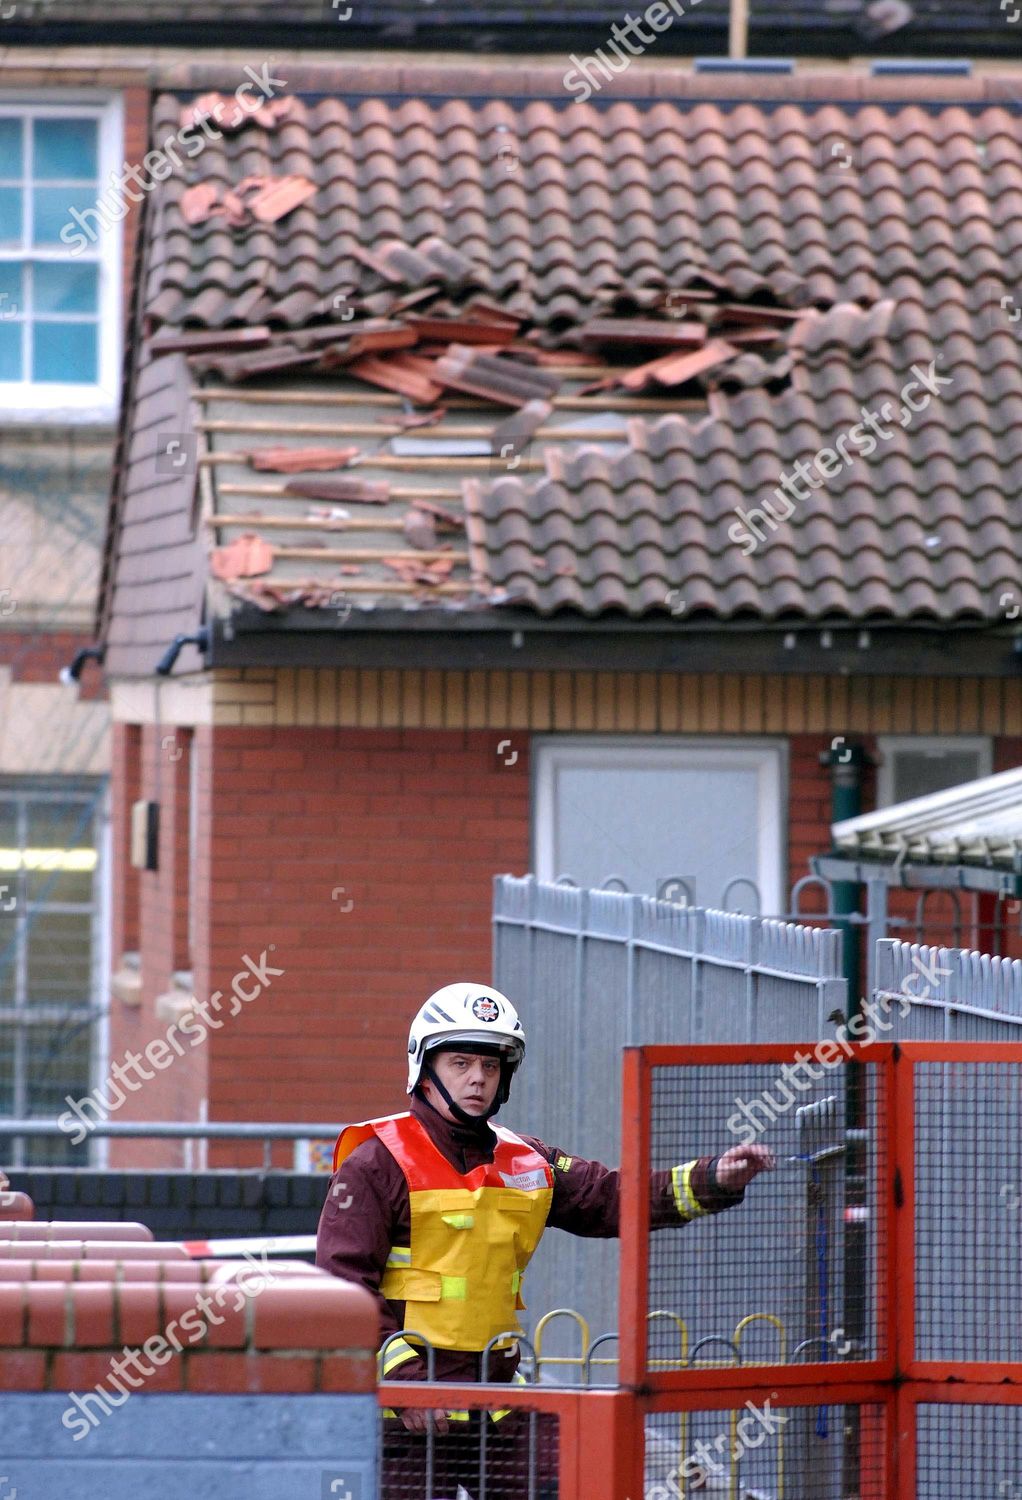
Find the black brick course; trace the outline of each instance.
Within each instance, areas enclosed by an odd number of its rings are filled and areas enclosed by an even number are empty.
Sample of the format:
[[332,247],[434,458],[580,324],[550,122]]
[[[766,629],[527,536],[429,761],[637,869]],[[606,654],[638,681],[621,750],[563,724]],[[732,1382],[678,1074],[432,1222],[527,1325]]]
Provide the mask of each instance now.
[[37,1220],[66,1219],[87,1221],[120,1220],[139,1221],[149,1226],[157,1239],[189,1239],[226,1238],[264,1234],[314,1234],[329,1182],[327,1175],[255,1170],[129,1172],[58,1168],[11,1169],[7,1170],[13,1190],[26,1192],[34,1201]]

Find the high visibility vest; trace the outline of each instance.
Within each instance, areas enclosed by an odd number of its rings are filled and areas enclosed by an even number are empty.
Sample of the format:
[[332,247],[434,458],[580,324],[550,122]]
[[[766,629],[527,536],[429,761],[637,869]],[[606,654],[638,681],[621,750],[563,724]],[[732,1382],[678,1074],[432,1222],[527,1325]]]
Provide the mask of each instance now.
[[408,1185],[410,1212],[410,1246],[392,1246],[380,1288],[385,1299],[405,1302],[405,1328],[422,1334],[437,1348],[479,1353],[499,1334],[521,1331],[516,1310],[526,1307],[520,1292],[522,1275],[544,1231],[553,1195],[553,1171],[544,1158],[512,1132],[496,1125],[497,1144],[493,1161],[462,1175],[440,1152],[422,1123],[409,1112],[348,1127],[339,1135],[334,1154],[335,1171],[359,1144],[375,1135],[386,1146],[402,1170]]

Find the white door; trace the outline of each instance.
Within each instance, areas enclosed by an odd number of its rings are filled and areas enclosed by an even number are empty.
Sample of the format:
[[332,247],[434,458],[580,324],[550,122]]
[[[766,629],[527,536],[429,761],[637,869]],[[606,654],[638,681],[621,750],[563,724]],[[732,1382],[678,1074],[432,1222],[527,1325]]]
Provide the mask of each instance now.
[[[630,891],[685,900],[679,889],[663,890],[664,882],[680,876],[688,880],[695,905],[718,907],[728,883],[738,877],[752,878],[760,889],[763,915],[784,912],[786,743],[782,741],[627,737],[539,737],[535,742],[533,850],[535,871],[541,880],[570,876],[581,886],[599,886],[612,875],[621,877]],[[730,910],[754,911],[750,888],[738,887],[727,900]]]

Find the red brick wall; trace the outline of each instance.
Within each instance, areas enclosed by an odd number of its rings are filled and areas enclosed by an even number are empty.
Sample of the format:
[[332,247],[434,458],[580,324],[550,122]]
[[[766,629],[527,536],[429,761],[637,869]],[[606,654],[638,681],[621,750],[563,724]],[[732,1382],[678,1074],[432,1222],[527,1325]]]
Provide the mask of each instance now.
[[[148,151],[150,130],[149,109],[150,94],[148,89],[140,86],[123,90],[124,112],[124,158],[128,164],[140,164]],[[129,312],[135,264],[136,244],[141,212],[141,204],[133,204],[124,222],[123,236],[124,307],[126,318]]]
[[[10,667],[14,682],[49,683],[58,689],[60,668],[68,666],[79,649],[93,643],[93,637],[74,633],[38,630],[24,633],[3,631],[0,635],[0,668]],[[85,663],[80,684],[80,696],[84,699],[104,699],[107,695],[106,685],[100,668],[92,661]]]
[[407,1028],[411,1015],[433,989],[458,978],[491,977],[490,916],[494,873],[524,873],[529,865],[528,758],[524,750],[512,768],[497,760],[497,732],[225,728],[216,730],[212,774],[213,818],[210,899],[216,901],[212,933],[211,984],[227,992],[245,954],[286,970],[223,1028],[211,1052],[210,1113],[220,1119],[353,1120],[386,1112],[403,1105]]
[[[162,725],[144,725],[140,735],[140,765],[133,764],[138,753],[126,728],[118,724],[114,737],[115,785],[113,804],[113,962],[117,968],[125,946],[129,947],[137,888],[138,948],[141,954],[142,1002],[134,1007],[112,998],[110,1050],[111,1063],[122,1059],[128,1049],[140,1054],[154,1039],[165,1038],[172,1021],[156,1014],[156,998],[170,990],[173,971],[187,967],[188,817],[187,732]],[[193,1048],[187,1038],[184,1054],[133,1093],[117,1112],[116,1119],[196,1120],[205,1094],[209,1060],[207,1046]],[[160,808],[158,870],[135,872],[130,863],[130,807],[137,796],[157,801]],[[187,1160],[181,1147],[152,1142],[110,1143],[111,1166],[182,1165]],[[197,993],[208,994],[204,953],[198,953],[194,974]],[[200,799],[199,850],[208,837]],[[205,926],[200,924],[200,940],[205,941]]]
[[114,968],[119,968],[122,955],[127,951],[137,951],[139,944],[139,875],[130,862],[131,806],[139,796],[140,774],[141,731],[139,727],[114,722],[111,729],[111,951]]

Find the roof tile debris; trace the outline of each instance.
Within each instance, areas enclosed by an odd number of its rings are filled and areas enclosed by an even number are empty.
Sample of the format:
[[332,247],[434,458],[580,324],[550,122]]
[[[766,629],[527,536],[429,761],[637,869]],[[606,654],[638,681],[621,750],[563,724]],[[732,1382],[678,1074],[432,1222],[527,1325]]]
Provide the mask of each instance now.
[[180,202],[180,212],[188,225],[198,225],[218,214],[225,216],[231,228],[238,230],[246,228],[255,220],[261,223],[274,223],[314,196],[317,190],[315,183],[297,175],[275,178],[254,175],[246,178],[233,190],[221,191],[220,186],[208,181],[196,184],[185,191]]
[[236,95],[214,93],[203,94],[190,103],[182,106],[179,117],[179,128],[183,131],[201,130],[204,124],[212,120],[217,129],[229,135],[236,134],[251,123],[268,130],[275,130],[280,122],[289,118],[294,111],[296,100],[289,95],[269,99],[255,110],[244,108]]
[[259,471],[294,473],[335,470],[348,467],[361,451],[357,446],[338,449],[316,448],[297,449],[278,447],[273,449],[257,450],[248,454],[248,461],[252,468]]
[[269,572],[273,566],[274,548],[256,533],[246,531],[229,544],[213,551],[210,564],[213,575],[224,580],[251,577]]

